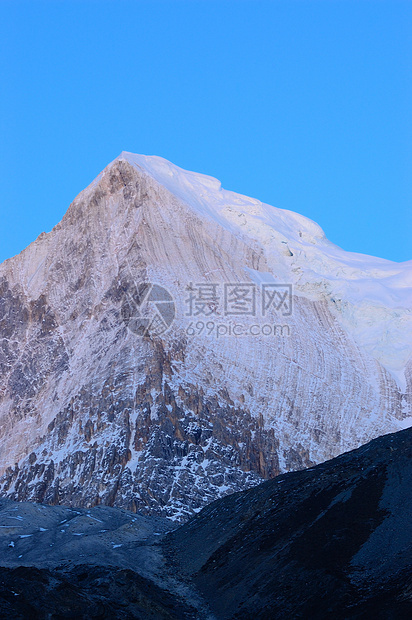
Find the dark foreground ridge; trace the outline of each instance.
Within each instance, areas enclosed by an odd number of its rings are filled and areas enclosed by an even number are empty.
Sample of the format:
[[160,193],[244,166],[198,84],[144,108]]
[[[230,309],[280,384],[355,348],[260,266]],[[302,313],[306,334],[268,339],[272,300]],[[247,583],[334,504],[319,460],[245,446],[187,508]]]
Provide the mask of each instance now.
[[170,535],[166,543],[171,555],[177,557],[178,565],[191,575],[218,618],[391,618],[412,617],[412,428],[401,432],[381,437],[358,449],[310,469],[280,476],[251,490],[229,496],[208,506],[196,517]]
[[208,506],[186,524],[174,530],[168,520],[141,516],[106,506],[80,510],[0,500],[0,618],[74,618],[209,619],[370,618],[395,619],[412,617],[412,428],[374,440],[359,449],[308,470],[282,475],[250,490],[228,496]]

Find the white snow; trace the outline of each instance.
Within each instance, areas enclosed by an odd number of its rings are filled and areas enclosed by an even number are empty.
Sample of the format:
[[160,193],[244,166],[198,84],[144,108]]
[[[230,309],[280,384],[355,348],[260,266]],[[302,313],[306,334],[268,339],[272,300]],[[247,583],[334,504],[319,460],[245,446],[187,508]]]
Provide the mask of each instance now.
[[248,275],[258,284],[264,282],[293,283],[295,294],[312,299],[325,299],[342,326],[349,332],[358,344],[389,370],[401,389],[405,388],[404,368],[412,353],[412,260],[400,263],[357,253],[347,252],[327,240],[323,231],[315,222],[299,214],[265,204],[255,199],[222,189],[220,181],[212,177],[184,170],[161,157],[140,155],[124,152],[117,159],[124,159],[150,176],[203,217],[212,219],[237,236],[259,242],[264,249],[270,271],[263,273],[248,269]]
[[103,523],[103,521],[89,514],[86,515],[91,519],[96,521],[100,523]]

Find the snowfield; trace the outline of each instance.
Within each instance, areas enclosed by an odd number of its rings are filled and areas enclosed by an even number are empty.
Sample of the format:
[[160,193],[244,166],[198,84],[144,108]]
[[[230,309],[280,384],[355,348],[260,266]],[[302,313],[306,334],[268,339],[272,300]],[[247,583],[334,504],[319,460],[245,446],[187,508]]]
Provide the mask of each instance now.
[[293,282],[295,292],[311,299],[325,299],[334,314],[360,345],[390,371],[403,390],[406,386],[403,370],[412,354],[412,261],[398,263],[362,254],[347,252],[330,242],[319,225],[302,215],[265,204],[257,200],[223,189],[218,179],[184,170],[160,157],[139,155],[124,152],[119,156],[137,168],[144,171],[203,217],[212,219],[236,236],[259,242],[264,248],[270,270],[267,281]]

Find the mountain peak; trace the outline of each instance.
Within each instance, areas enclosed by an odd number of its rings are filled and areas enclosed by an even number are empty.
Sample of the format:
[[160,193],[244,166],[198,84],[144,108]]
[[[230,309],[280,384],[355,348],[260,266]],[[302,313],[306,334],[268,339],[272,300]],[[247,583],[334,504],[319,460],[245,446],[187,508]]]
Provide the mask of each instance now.
[[73,202],[60,224],[16,257],[0,266],[0,492],[10,498],[84,505],[108,504],[182,520],[221,495],[250,487],[281,472],[303,468],[328,459],[382,434],[411,424],[412,333],[408,266],[348,253],[328,243],[318,225],[304,217],[223,189],[216,179],[183,170],[161,158],[122,153]]
[[[375,257],[345,251],[329,241],[320,226],[305,216],[262,203],[258,200],[223,189],[217,179],[203,174],[187,171],[160,157],[140,155],[123,152],[115,161],[125,161],[138,171],[148,176],[187,206],[193,215],[211,221],[251,247],[259,247],[267,262],[269,279],[277,278],[292,283],[297,294],[318,300],[326,300],[339,322],[349,331],[356,341],[388,369],[401,387],[405,389],[403,370],[412,354],[412,262],[398,263]],[[402,331],[402,345],[398,340]],[[260,281],[263,276],[255,276]]]

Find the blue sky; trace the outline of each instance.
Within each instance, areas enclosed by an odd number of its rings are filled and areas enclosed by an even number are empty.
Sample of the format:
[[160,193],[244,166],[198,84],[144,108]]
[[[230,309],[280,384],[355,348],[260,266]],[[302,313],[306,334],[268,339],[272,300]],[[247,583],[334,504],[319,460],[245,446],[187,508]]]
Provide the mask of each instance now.
[[0,213],[0,261],[18,253],[43,231],[49,231],[61,218],[75,196],[122,150],[163,156],[181,167],[218,177],[224,187],[306,215],[321,225],[330,240],[346,249],[400,261],[412,259],[412,2],[392,0],[252,0],[84,1],[1,0],[0,5],[0,158],[1,190]]

